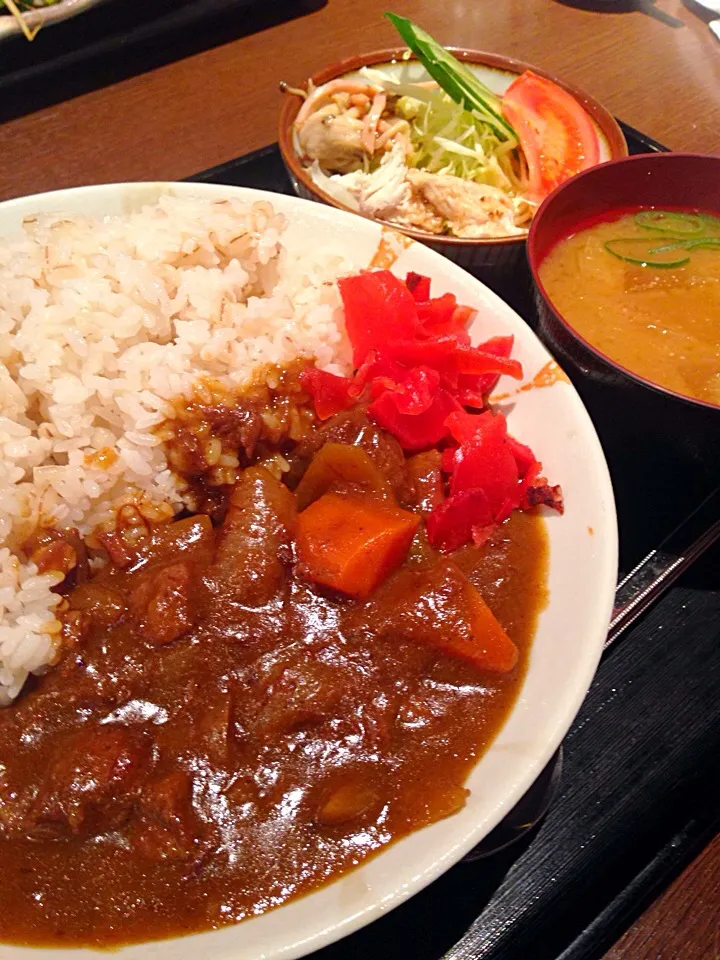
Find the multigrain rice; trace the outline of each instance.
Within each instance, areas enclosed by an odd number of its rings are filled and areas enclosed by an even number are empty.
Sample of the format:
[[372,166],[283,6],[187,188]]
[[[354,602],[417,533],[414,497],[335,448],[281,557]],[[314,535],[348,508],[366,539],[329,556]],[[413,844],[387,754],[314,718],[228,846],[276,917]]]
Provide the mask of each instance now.
[[26,221],[26,236],[0,248],[0,703],[7,703],[18,694],[29,672],[39,671],[54,659],[60,625],[54,615],[59,598],[50,590],[62,578],[56,573],[40,574],[22,553],[22,545],[38,526],[76,527],[86,535],[130,497],[143,494],[152,503],[169,504],[174,512],[182,506],[181,486],[166,464],[163,446],[153,429],[173,412],[171,401],[188,394],[199,377],[213,377],[232,389],[244,385],[261,366],[314,356],[320,366],[343,372],[350,359],[335,276],[352,268],[338,259],[307,258],[282,247],[283,220],[268,204],[166,197],[137,213],[98,220],[54,216]]

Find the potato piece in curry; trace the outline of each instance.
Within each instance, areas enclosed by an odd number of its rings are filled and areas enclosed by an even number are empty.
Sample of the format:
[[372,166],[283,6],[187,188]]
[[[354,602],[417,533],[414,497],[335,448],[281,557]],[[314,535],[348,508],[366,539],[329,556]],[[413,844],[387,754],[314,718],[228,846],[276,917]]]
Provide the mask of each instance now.
[[[482,549],[470,545],[445,556],[429,548],[421,518],[441,497],[437,453],[405,457],[397,442],[357,408],[305,430],[302,439],[263,440],[260,431],[234,485],[217,485],[203,500],[210,512],[148,527],[93,576],[73,537],[59,547],[47,539],[34,546],[46,555],[74,556],[76,576],[68,589],[63,658],[0,715],[0,939],[22,944],[108,947],[217,927],[264,911],[348,871],[399,837],[458,810],[465,803],[467,774],[502,725],[520,688],[538,612],[544,602],[547,549],[542,518],[515,512]],[[320,534],[309,511],[327,515],[328,497],[346,503],[354,526],[324,545],[343,575],[334,583],[318,573],[316,546],[301,558],[297,530],[316,545]],[[286,469],[283,480],[262,465],[280,452]],[[352,577],[372,568],[371,588],[353,589]],[[362,522],[384,533],[368,548],[363,542]],[[251,404],[240,418],[245,431],[258,411]]]

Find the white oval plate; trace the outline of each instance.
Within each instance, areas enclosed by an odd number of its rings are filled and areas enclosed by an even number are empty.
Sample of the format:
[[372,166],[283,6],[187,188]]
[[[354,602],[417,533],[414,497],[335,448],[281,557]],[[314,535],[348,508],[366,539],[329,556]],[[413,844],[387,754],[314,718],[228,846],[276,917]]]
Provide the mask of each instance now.
[[[347,875],[317,891],[261,916],[223,929],[177,939],[130,946],[112,953],[119,960],[285,960],[301,957],[351,933],[406,900],[444,872],[487,835],[531,785],[560,744],[580,706],[593,677],[602,650],[612,606],[617,570],[617,529],[612,488],[602,450],[589,417],[572,385],[562,379],[550,386],[519,391],[515,380],[499,386],[513,396],[504,402],[513,434],[533,447],[552,482],[563,484],[566,514],[547,517],[550,542],[549,604],[540,617],[527,674],[517,703],[502,731],[472,772],[467,784],[472,792],[463,811],[406,837]],[[232,195],[251,200],[267,199],[290,220],[285,239],[286,246],[342,254],[359,267],[367,267],[382,236],[381,226],[369,220],[301,199],[243,188],[201,184],[134,183],[91,186],[13,200],[0,204],[0,238],[19,233],[23,217],[45,211],[103,216],[124,213],[155,200],[164,192],[217,198]],[[461,302],[479,308],[471,333],[476,342],[493,335],[513,333],[528,383],[552,359],[525,322],[495,294],[457,266],[419,243],[404,249],[393,268],[400,276],[410,269],[432,277],[434,294],[453,291]],[[100,952],[69,949],[47,951],[0,945],[0,960],[82,960]]]

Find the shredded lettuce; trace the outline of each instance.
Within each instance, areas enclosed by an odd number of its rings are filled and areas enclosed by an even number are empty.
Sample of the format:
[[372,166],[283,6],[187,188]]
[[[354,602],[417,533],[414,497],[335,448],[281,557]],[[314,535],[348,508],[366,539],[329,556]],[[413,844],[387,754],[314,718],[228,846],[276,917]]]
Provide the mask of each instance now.
[[387,11],[386,16],[393,24],[410,49],[441,88],[457,103],[490,125],[500,140],[511,140],[517,143],[515,131],[503,115],[501,98],[487,87],[469,67],[455,58],[452,54],[421,28],[408,19]]
[[514,140],[500,138],[494,128],[474,113],[464,109],[439,87],[431,87],[392,78],[381,70],[374,68],[360,71],[366,78],[379,85],[389,94],[398,96],[393,108],[395,114],[409,122],[412,151],[407,159],[408,165],[435,173],[448,174],[493,186],[515,193],[522,190],[521,175],[513,163]]

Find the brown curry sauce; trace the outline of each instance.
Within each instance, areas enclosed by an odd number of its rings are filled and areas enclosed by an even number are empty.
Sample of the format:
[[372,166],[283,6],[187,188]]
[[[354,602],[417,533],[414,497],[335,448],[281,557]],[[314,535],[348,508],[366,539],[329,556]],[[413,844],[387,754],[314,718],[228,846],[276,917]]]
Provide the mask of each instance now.
[[[484,548],[464,547],[450,558],[476,586],[521,651],[520,664],[507,676],[493,675],[418,642],[408,624],[426,622],[427,602],[441,597],[447,585],[443,564],[419,532],[403,566],[366,601],[351,600],[303,581],[293,563],[293,494],[262,466],[243,470],[233,492],[220,482],[204,497],[190,455],[198,499],[214,518],[199,514],[150,528],[124,551],[109,550],[114,562],[88,580],[86,570],[69,595],[64,658],[47,675],[32,682],[15,704],[0,715],[0,940],[30,945],[110,947],[221,926],[267,910],[343,874],[394,840],[459,809],[465,801],[464,780],[507,716],[520,689],[537,615],[545,600],[547,546],[543,518],[515,512]],[[410,470],[397,444],[356,409],[321,427],[304,425],[303,439],[276,443],[291,467],[286,478],[293,487],[325,440],[362,445],[381,469],[405,507],[422,510],[423,483],[416,464]],[[453,611],[436,602],[433,630],[450,634],[459,629]],[[274,447],[256,431],[254,459],[271,457]],[[238,413],[233,421],[246,429],[249,421]],[[422,596],[423,608],[407,598]]]

